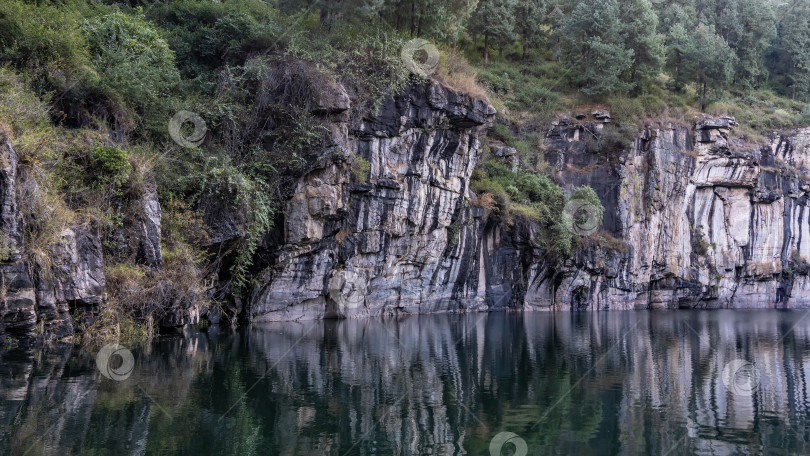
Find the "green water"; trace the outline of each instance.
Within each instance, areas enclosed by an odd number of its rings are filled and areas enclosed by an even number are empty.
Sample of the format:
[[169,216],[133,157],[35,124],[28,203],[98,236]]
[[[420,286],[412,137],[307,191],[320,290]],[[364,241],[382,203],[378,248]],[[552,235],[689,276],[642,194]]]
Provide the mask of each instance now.
[[[803,311],[682,311],[664,312],[557,313],[442,315],[345,321],[289,322],[257,326],[235,333],[209,331],[158,340],[148,346],[132,349],[134,365],[130,376],[121,382],[102,377],[93,355],[69,348],[5,352],[0,355],[0,454],[114,455],[479,455],[504,454],[550,455],[809,454],[810,317]],[[115,369],[122,359],[109,361]]]

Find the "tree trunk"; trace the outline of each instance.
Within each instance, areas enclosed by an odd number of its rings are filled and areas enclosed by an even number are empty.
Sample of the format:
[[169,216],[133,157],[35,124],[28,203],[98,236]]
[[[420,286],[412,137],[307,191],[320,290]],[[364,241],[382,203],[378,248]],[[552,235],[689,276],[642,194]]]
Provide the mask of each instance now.
[[676,48],[675,53],[675,61],[674,76],[674,80],[675,84],[674,85],[677,92],[680,92],[680,77],[679,73],[680,63],[680,53]]
[[706,93],[707,90],[706,87],[706,83],[705,79],[702,83],[702,85],[700,97],[700,110],[702,113],[705,109],[705,105]]
[[[792,101],[795,101],[796,97],[796,86],[795,81],[792,85]],[[795,75],[796,67],[796,62],[793,62],[792,67],[794,73]]]
[[486,32],[484,38],[485,38],[484,43],[484,65],[487,66],[488,64],[488,55],[489,57],[488,48],[489,48],[488,43],[489,45],[488,36],[488,32]]
[[416,1],[412,0],[411,5],[411,20],[410,31],[410,35],[413,36],[415,32],[415,7]]

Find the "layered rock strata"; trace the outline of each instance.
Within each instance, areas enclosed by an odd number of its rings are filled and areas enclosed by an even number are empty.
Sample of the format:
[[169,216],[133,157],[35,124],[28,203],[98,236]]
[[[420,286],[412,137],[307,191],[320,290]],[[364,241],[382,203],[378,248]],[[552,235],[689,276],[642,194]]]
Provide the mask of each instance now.
[[[700,118],[692,127],[668,123],[648,125],[631,144],[616,150],[592,151],[587,138],[598,138],[614,127],[609,114],[600,111],[554,122],[543,135],[545,158],[566,190],[588,184],[596,190],[606,210],[601,230],[584,242],[574,257],[561,264],[550,261],[538,242],[538,230],[529,222],[507,224],[476,207],[468,182],[480,155],[482,137],[494,114],[492,107],[433,83],[411,88],[383,104],[376,114],[352,123],[336,122],[332,128],[334,148],[331,158],[300,179],[295,194],[287,203],[283,239],[274,253],[274,264],[261,276],[250,300],[250,315],[253,321],[282,320],[509,308],[531,310],[583,310],[685,308],[797,308],[810,304],[810,223],[807,202],[810,130],[773,135],[763,145],[735,135],[733,117]],[[370,163],[367,181],[355,179],[357,156]],[[515,166],[517,155],[497,146],[494,155]]]

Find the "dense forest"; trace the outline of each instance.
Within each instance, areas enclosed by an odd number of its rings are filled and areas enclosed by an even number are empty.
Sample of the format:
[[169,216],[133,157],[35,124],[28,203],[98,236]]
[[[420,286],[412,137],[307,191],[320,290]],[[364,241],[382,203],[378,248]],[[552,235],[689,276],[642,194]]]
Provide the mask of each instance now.
[[[321,26],[330,27],[339,22],[365,16],[377,16],[380,22],[409,35],[424,36],[452,45],[466,39],[481,45],[484,63],[488,63],[490,50],[526,59],[533,55],[560,62],[570,73],[569,82],[587,94],[642,92],[663,69],[671,78],[671,89],[681,90],[689,83],[697,84],[704,98],[708,89],[772,87],[781,94],[806,101],[810,87],[810,65],[808,13],[810,6],[806,1],[732,0],[608,0],[586,1],[549,0],[450,0],[354,1],[331,2],[328,7],[319,7]],[[282,10],[294,12],[318,6],[318,2],[287,1],[281,4]]]
[[[411,74],[399,58],[404,44],[417,36],[433,42],[442,54],[434,78],[455,90],[491,101],[500,116],[489,138],[516,148],[529,166],[515,172],[486,159],[474,176],[473,191],[494,196],[503,209],[512,199],[514,213],[545,222],[553,233],[559,216],[562,191],[544,175],[535,134],[516,134],[521,125],[535,125],[594,106],[609,110],[617,122],[611,132],[620,147],[649,118],[665,118],[683,122],[699,112],[736,115],[744,134],[755,139],[766,130],[797,127],[810,119],[810,0],[347,0],[324,2],[316,0],[155,1],[7,0],[0,4],[0,132],[13,142],[26,176],[35,177],[40,189],[24,206],[26,254],[41,262],[62,228],[73,223],[91,223],[102,235],[112,320],[131,323],[131,332],[145,331],[142,322],[178,300],[211,299],[213,303],[244,290],[263,263],[255,257],[297,180],[324,152],[324,125],[312,109],[313,91],[325,74],[346,86],[352,98],[351,118],[363,117],[385,97],[424,77]],[[118,241],[133,197],[155,185],[162,209],[162,268],[140,263]],[[207,127],[198,141],[188,145],[172,141],[169,122],[178,111],[195,112]],[[213,239],[205,215],[218,207],[229,207],[245,216],[229,242]],[[563,256],[571,253],[574,241],[559,234],[548,247]],[[215,293],[203,285],[213,270],[227,271]],[[359,157],[354,164],[360,181],[369,166]]]

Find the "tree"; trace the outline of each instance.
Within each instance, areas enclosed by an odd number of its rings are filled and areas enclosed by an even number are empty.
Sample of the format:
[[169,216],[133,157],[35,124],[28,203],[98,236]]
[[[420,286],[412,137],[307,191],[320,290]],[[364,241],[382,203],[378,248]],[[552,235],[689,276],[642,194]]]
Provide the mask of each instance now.
[[747,87],[755,87],[768,78],[765,55],[776,33],[776,22],[775,15],[770,2],[759,0],[735,0],[736,14],[727,14],[726,17],[738,22],[730,27],[730,32],[727,38],[728,43],[734,50],[737,57],[735,72],[735,80]]
[[522,0],[517,3],[515,11],[515,27],[523,48],[523,59],[526,59],[528,50],[538,48],[543,44],[545,37],[544,27],[546,20],[546,0]]
[[491,43],[503,45],[514,41],[514,31],[515,23],[514,10],[517,0],[480,0],[470,19],[470,27],[476,30],[484,36],[484,64],[487,65],[489,61],[489,47]]
[[776,52],[780,53],[785,66],[785,73],[791,97],[795,100],[798,94],[806,100],[810,90],[810,0],[794,0],[785,6],[781,13],[782,20],[778,23],[780,49]]
[[633,64],[634,51],[624,46],[622,34],[623,29],[618,2],[614,0],[580,0],[563,24],[563,34],[564,55],[574,82],[581,87],[583,94],[594,95],[628,91],[634,84],[627,81],[623,78],[630,70]]
[[723,88],[730,82],[736,62],[736,57],[726,41],[720,36],[715,33],[714,27],[700,24],[694,32],[694,45],[689,48],[690,54],[686,57],[694,64],[695,80],[698,85],[700,96],[700,110],[704,110],[707,93],[708,89]]
[[655,76],[661,71],[664,59],[663,38],[657,33],[658,21],[657,15],[650,0],[624,0],[618,4],[622,26],[621,37],[626,48],[633,50],[633,62],[631,70],[630,81],[642,81],[650,77]]
[[692,78],[694,65],[691,59],[693,52],[694,41],[683,25],[679,23],[671,27],[668,34],[666,43],[667,67],[673,78],[672,88],[676,91],[681,91],[688,81]]

